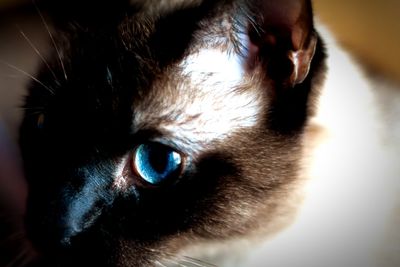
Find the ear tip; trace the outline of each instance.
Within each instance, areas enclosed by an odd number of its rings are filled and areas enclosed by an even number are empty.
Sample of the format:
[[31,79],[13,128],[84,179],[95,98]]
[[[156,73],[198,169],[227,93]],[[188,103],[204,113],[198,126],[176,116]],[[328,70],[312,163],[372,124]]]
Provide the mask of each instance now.
[[314,29],[314,21],[313,17],[312,4],[310,0],[254,0],[246,4],[251,12],[252,18],[249,18],[249,23],[256,27],[255,31],[260,32],[260,31],[265,35],[260,38],[262,42],[270,45],[274,44],[269,42],[271,40],[270,35],[284,42],[292,41],[290,45],[295,50],[300,47],[304,41],[308,40],[308,36]]
[[315,32],[310,35],[310,39],[306,45],[302,48],[300,50],[291,52],[289,56],[294,66],[292,76],[291,74],[290,80],[293,87],[298,84],[302,84],[308,75],[310,70],[312,60],[315,54],[316,49],[318,40],[316,33]]

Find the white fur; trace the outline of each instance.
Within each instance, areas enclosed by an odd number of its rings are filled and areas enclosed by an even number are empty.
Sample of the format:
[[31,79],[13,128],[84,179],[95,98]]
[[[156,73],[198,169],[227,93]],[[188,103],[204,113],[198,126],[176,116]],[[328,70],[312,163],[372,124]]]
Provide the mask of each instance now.
[[113,186],[118,190],[125,191],[128,189],[129,185],[129,181],[128,181],[126,176],[124,173],[125,166],[128,164],[129,156],[130,155],[125,155],[116,166],[117,166],[115,171],[114,172],[114,182]]
[[152,96],[153,99],[164,99],[158,108],[162,107],[162,112],[155,114],[146,110],[153,105],[147,104],[137,109],[134,125],[139,126],[144,123],[166,117],[171,120],[161,120],[156,127],[171,135],[169,141],[175,144],[180,148],[194,156],[209,148],[212,142],[220,141],[242,129],[253,127],[259,119],[261,111],[261,96],[258,90],[251,88],[247,90],[238,90],[239,87],[245,86],[249,78],[244,77],[240,60],[238,56],[229,54],[219,49],[203,49],[187,57],[179,67],[182,76],[187,80],[183,82],[162,85],[167,89],[159,93],[163,95]]
[[146,12],[150,14],[157,14],[157,15],[170,12],[174,10],[178,7],[190,7],[197,6],[201,4],[202,0],[130,0],[131,5],[138,5],[143,7],[145,11]]

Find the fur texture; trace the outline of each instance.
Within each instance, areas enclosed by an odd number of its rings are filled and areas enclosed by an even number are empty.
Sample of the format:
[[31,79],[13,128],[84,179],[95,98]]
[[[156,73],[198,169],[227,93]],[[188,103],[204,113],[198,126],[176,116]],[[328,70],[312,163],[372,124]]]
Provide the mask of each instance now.
[[[57,31],[48,66],[42,66],[36,75],[43,84],[32,82],[25,103],[26,110],[20,133],[20,143],[29,190],[25,223],[28,237],[38,254],[31,266],[208,266],[207,262],[221,266],[395,266],[398,262],[399,238],[391,234],[398,228],[393,213],[398,199],[399,185],[397,178],[399,171],[395,161],[398,148],[386,149],[396,138],[382,140],[382,133],[388,132],[378,110],[373,88],[345,53],[340,50],[325,30],[314,26],[310,0],[228,1],[127,1],[100,3],[94,11],[90,3],[77,7],[75,2],[47,3]],[[184,157],[184,172],[172,182],[155,187],[146,185],[132,166],[135,147],[150,142],[163,144],[180,152]]]

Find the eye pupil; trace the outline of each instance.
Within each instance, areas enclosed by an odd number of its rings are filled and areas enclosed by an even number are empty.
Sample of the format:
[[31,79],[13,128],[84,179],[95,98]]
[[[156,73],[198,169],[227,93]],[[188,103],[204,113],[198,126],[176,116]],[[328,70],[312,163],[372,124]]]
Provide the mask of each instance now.
[[180,172],[182,164],[182,156],[171,148],[167,146],[161,144],[155,143],[150,143],[146,144],[142,144],[138,146],[135,152],[134,159],[134,167],[136,171],[140,176],[144,180],[149,183],[153,185],[157,185],[167,180],[172,177],[176,176]]

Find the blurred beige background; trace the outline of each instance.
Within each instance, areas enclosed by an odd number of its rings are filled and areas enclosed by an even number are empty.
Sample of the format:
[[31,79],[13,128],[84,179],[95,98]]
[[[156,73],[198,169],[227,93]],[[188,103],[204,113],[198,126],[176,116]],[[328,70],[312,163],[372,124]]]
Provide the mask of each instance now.
[[381,71],[393,79],[400,80],[400,0],[314,0],[314,6],[316,13],[324,23],[326,23],[343,45],[350,49],[354,54],[370,65],[374,70]]

